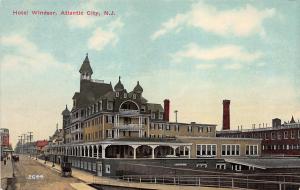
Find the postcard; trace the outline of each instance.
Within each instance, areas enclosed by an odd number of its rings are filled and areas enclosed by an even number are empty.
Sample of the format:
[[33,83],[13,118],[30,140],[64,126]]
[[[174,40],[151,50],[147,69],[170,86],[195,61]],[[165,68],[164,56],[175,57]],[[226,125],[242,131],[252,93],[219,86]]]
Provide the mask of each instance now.
[[300,190],[300,184],[300,42],[300,0],[268,0],[264,1],[252,0],[187,0],[154,0],[0,0],[0,83],[1,189],[15,190],[91,189],[245,189]]

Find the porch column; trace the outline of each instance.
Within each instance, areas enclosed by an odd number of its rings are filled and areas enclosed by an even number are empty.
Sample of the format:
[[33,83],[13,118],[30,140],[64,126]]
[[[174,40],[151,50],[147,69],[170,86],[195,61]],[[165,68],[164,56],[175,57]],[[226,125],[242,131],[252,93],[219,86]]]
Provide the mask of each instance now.
[[172,146],[173,150],[173,155],[176,156],[176,149],[180,146]]
[[150,135],[150,126],[149,117],[147,117],[147,122],[148,132],[147,136],[149,139]]
[[157,145],[150,145],[150,146],[152,149],[152,159],[156,158],[155,157],[155,153],[154,155],[155,151],[155,148],[159,146]]
[[136,149],[141,145],[130,145],[133,149],[133,159],[136,159]]
[[102,157],[104,160],[105,156],[105,151],[106,147],[110,145],[111,144],[104,144],[106,145],[101,145],[102,147]]
[[92,147],[92,156],[91,156],[93,159],[94,155],[94,145],[90,146]]
[[97,148],[96,152],[97,156],[96,155],[97,160],[99,157],[98,153],[99,155],[99,145],[96,145],[96,150]]
[[139,115],[138,129],[139,127],[139,139],[141,136],[141,128],[140,130],[141,124],[141,117]]
[[184,145],[183,149],[184,147],[183,156],[185,156],[186,148]]
[[190,159],[191,157],[191,147],[190,146],[186,148],[188,148],[188,155]]

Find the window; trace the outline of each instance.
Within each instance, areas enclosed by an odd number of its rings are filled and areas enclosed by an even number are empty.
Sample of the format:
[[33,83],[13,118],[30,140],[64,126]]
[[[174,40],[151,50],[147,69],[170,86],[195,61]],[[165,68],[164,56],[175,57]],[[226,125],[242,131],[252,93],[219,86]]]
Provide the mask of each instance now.
[[258,155],[258,145],[246,145],[246,155],[250,156],[254,155],[252,156]]
[[202,168],[207,168],[207,164],[205,163],[199,163],[195,165],[197,166],[195,167]]
[[106,130],[106,137],[108,138],[112,138],[112,130]]
[[163,130],[162,124],[160,124],[162,123],[158,124],[158,128],[159,130]]
[[211,127],[207,127],[207,132],[211,132],[211,130],[212,132]]
[[295,139],[295,131],[291,131],[291,139]]
[[151,123],[150,126],[150,130],[155,130],[155,126],[154,123]]
[[113,110],[113,102],[108,102],[107,107],[108,110]]
[[275,132],[271,132],[271,138],[272,140],[276,139],[275,134]]
[[159,112],[159,119],[163,119],[163,112]]
[[127,93],[124,93],[124,98],[127,98]]
[[217,163],[216,165],[216,169],[225,170],[226,168],[226,164],[224,163]]
[[192,126],[188,126],[187,130],[188,132],[192,132]]
[[141,111],[144,112],[146,111],[146,109],[145,105],[142,105],[141,107]]
[[221,151],[223,156],[235,156],[240,155],[240,145],[236,144],[224,144],[220,147],[222,147],[222,151]]
[[110,173],[110,166],[111,165],[107,164],[105,166],[105,171],[106,173]]
[[264,139],[267,140],[268,140],[268,136],[267,133],[264,133]]
[[116,92],[115,96],[116,94],[116,97],[119,97],[119,92]]
[[216,156],[216,145],[214,144],[197,144],[196,147],[197,156]]
[[155,119],[155,113],[153,112],[151,112],[151,119]]
[[300,130],[298,130],[298,139],[300,139]]
[[155,134],[150,134],[150,138],[155,138]]
[[280,140],[281,138],[281,132],[279,132],[281,131],[277,132],[277,139]]
[[101,111],[102,109],[102,102],[101,100],[98,104],[98,110]]
[[288,139],[288,131],[284,131],[284,139]]
[[166,130],[170,130],[170,125],[168,123],[166,126]]
[[203,128],[202,127],[198,127],[198,132],[204,133],[203,132]]
[[133,99],[136,99],[136,94],[133,94]]

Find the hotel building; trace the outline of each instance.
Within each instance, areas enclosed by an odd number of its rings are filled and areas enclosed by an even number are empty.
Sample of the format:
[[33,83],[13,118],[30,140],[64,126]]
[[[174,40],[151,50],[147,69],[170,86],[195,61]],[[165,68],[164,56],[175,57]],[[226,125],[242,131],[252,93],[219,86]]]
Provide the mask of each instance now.
[[[63,130],[64,144],[48,144],[46,156],[48,156],[56,162],[61,162],[63,156],[67,156],[73,166],[79,168],[93,172],[97,171],[97,175],[111,175],[109,161],[117,159],[122,160],[127,159],[131,160],[180,159],[218,159],[244,157],[257,157],[261,155],[261,139],[239,138],[226,138],[216,137],[216,124],[182,123],[169,121],[170,102],[167,98],[163,101],[163,105],[155,103],[149,103],[147,99],[143,96],[143,88],[138,80],[136,86],[131,90],[127,90],[123,85],[120,76],[116,85],[99,80],[92,79],[93,70],[92,70],[88,56],[86,56],[80,69],[80,90],[73,95],[73,106],[70,112],[67,108],[62,112],[63,120]],[[102,168],[106,168],[104,174],[102,172]]]

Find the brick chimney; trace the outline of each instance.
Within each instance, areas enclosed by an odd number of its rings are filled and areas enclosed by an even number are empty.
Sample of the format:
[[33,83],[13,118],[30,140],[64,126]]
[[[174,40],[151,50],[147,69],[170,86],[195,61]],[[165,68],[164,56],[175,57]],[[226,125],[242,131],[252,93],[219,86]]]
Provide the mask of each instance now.
[[230,100],[223,100],[223,126],[222,130],[230,130]]
[[170,100],[166,99],[164,101],[164,113],[163,117],[164,121],[169,121],[169,117],[170,105]]

